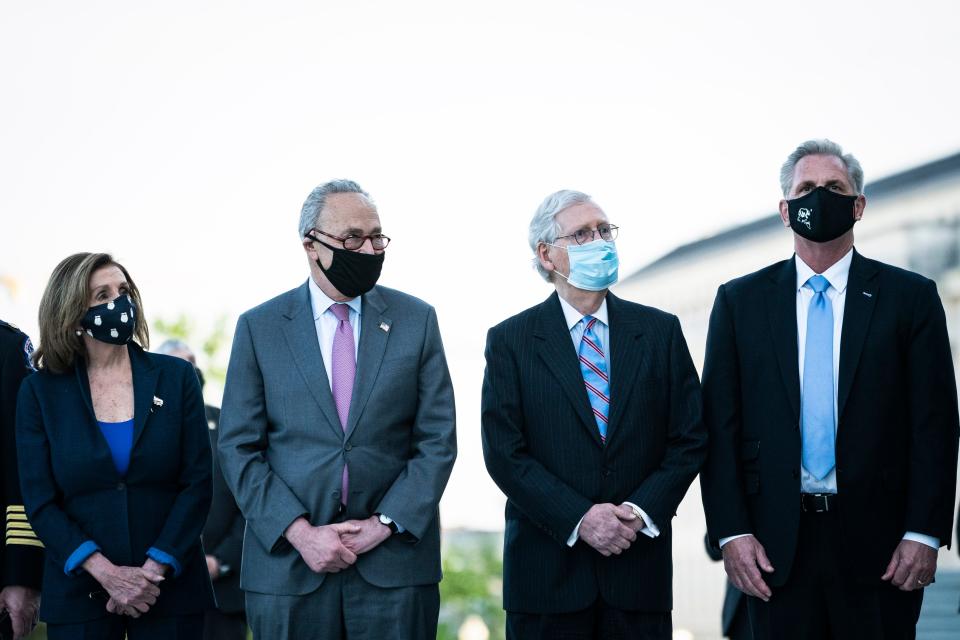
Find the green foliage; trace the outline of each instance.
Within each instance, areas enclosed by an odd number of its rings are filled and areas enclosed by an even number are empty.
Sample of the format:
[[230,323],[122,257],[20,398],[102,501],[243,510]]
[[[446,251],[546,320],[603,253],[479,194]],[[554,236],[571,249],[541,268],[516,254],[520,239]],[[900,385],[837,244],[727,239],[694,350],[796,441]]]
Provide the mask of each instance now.
[[505,613],[502,609],[502,534],[473,532],[444,532],[443,579],[440,584],[441,606],[437,640],[457,640],[460,627],[469,616],[476,615],[484,621],[490,633],[489,640],[504,640]]
[[[223,353],[229,337],[226,330],[226,317],[221,315],[217,318],[212,329],[204,335],[199,335],[194,320],[182,313],[174,319],[157,318],[152,322],[154,331],[164,339],[174,339],[181,340],[191,346],[198,357],[198,364],[201,368],[207,381],[222,386],[225,380],[226,370]],[[151,340],[151,344],[159,345],[162,340]]]

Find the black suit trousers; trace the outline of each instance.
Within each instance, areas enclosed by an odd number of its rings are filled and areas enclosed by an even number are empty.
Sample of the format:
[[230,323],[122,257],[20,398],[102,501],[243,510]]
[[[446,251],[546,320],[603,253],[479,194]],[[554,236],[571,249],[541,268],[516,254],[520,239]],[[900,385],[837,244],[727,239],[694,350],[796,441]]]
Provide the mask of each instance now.
[[556,614],[532,614],[507,612],[506,631],[507,640],[669,640],[672,636],[672,617],[670,612],[652,612],[626,611],[612,607],[600,598],[593,605],[581,611]]
[[842,570],[840,518],[836,512],[806,513],[801,514],[797,548],[789,581],[785,585],[772,587],[772,596],[767,603],[755,597],[747,597],[753,635],[756,640],[858,640],[897,640],[914,638],[922,601],[922,590],[904,592],[882,581],[869,582],[853,579]]

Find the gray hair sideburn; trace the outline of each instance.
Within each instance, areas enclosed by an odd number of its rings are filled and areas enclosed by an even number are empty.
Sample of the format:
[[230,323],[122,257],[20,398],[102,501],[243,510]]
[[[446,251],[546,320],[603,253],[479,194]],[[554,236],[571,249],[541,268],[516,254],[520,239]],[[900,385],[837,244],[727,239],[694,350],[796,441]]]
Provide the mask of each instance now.
[[582,192],[571,190],[560,190],[546,197],[536,210],[529,226],[528,240],[530,247],[534,254],[533,261],[534,267],[544,280],[550,283],[550,274],[540,263],[537,253],[540,243],[552,244],[556,241],[560,231],[559,225],[556,221],[556,216],[567,208],[578,204],[589,203],[594,204],[590,196]]
[[782,166],[780,172],[780,182],[783,195],[786,199],[792,187],[795,169],[800,159],[809,155],[828,155],[837,157],[844,163],[850,183],[857,195],[863,194],[864,177],[862,168],[858,160],[851,154],[844,154],[840,145],[828,139],[813,139],[801,143],[788,157]]
[[329,195],[340,193],[355,193],[363,195],[373,206],[373,202],[368,193],[362,189],[358,183],[347,179],[336,179],[320,185],[313,189],[306,199],[302,207],[299,222],[299,233],[302,240],[316,226],[318,218],[326,204],[326,200]]

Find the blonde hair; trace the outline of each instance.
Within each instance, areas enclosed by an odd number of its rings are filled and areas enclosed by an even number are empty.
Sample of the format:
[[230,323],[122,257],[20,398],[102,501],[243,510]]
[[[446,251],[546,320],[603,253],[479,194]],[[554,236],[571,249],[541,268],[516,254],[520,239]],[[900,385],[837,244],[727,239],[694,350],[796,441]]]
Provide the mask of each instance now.
[[149,348],[149,332],[139,291],[126,269],[107,253],[78,253],[70,256],[59,263],[52,273],[40,302],[39,311],[39,344],[33,355],[34,365],[39,369],[46,369],[54,373],[64,373],[73,368],[77,358],[85,357],[85,349],[82,337],[76,334],[76,330],[89,307],[90,281],[93,273],[104,267],[115,266],[121,270],[127,282],[129,294],[137,308],[137,317],[133,340],[145,349]]

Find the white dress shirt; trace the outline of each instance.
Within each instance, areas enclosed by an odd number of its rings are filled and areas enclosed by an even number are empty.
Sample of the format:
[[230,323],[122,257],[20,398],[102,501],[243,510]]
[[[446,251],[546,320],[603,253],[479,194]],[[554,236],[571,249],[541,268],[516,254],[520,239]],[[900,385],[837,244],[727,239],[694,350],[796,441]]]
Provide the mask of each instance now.
[[[327,377],[332,393],[332,353],[334,337],[339,320],[329,308],[338,302],[331,299],[323,292],[311,277],[309,281],[309,287],[311,306],[321,354]],[[349,321],[354,332],[355,361],[358,351],[361,323],[362,301],[359,296],[342,303],[349,307]],[[400,534],[406,530],[399,522],[394,521]]]
[[[332,391],[332,353],[334,337],[339,321],[330,308],[336,302],[328,297],[317,285],[311,276],[309,280],[309,288],[312,311],[323,362],[329,383]],[[354,334],[355,359],[356,359],[360,332],[360,317],[362,306],[360,296],[343,303],[350,307],[349,318]]]
[[[594,325],[593,330],[598,339],[600,348],[604,353],[604,357],[608,378],[612,381],[610,354],[607,345],[609,345],[609,325],[606,299],[592,316],[598,320]],[[560,302],[575,350],[579,351],[580,344],[586,327],[580,322],[585,316],[578,311],[560,296]],[[644,511],[638,506],[630,502],[623,502],[638,512],[643,519],[645,526],[640,532],[652,538],[658,536],[660,532],[658,528]],[[574,546],[579,536],[579,529],[583,519],[582,517],[566,542],[568,546]]]
[[[834,437],[836,437],[837,420],[839,420],[838,391],[841,338],[849,272],[852,262],[853,248],[847,254],[821,274],[830,284],[825,293],[831,304],[834,319],[833,342]],[[796,305],[798,348],[798,362],[801,398],[803,391],[804,367],[808,311],[815,292],[804,284],[817,273],[798,256],[795,256],[796,270]],[[837,493],[836,468],[832,469],[828,475],[821,479],[817,479],[803,467],[801,459],[800,467],[801,493]],[[938,538],[907,531],[903,539],[921,542],[936,549],[940,547]],[[742,534],[725,538],[719,541],[721,547],[730,540],[750,534]]]

